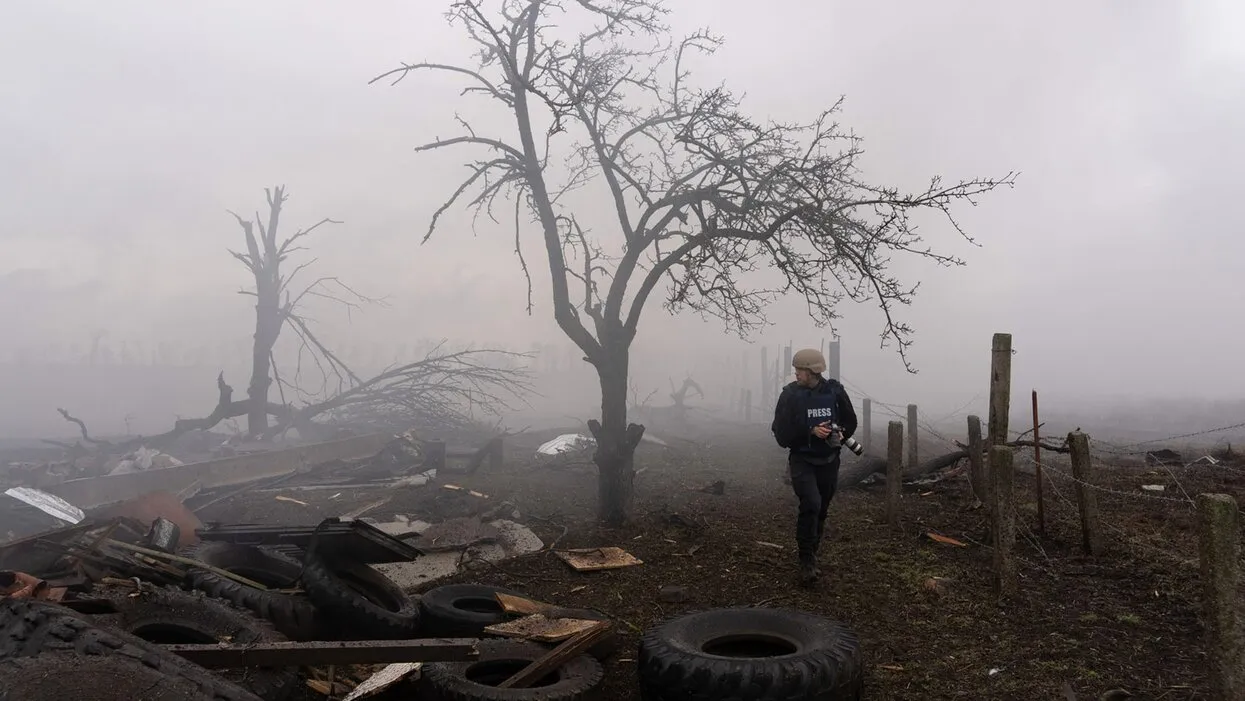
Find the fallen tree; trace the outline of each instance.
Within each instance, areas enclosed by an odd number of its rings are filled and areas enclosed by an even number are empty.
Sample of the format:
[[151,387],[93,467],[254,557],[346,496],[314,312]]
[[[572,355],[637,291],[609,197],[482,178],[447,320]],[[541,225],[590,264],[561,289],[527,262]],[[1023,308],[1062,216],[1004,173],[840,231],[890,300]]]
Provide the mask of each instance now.
[[[838,486],[844,488],[858,485],[873,475],[879,475],[879,481],[884,483],[888,464],[887,458],[873,455],[864,455],[855,461],[842,463],[839,475]],[[967,446],[957,441],[958,450],[940,455],[922,462],[915,467],[905,466],[901,473],[904,480],[912,480],[937,471],[952,467],[961,461],[970,458],[970,453]],[[1060,453],[1070,453],[1068,446],[1041,442],[1040,447],[1044,450]],[[1002,445],[1012,448],[1035,447],[1034,440],[1018,439]],[[988,453],[989,446],[984,446],[983,457]]]
[[[277,421],[260,437],[270,439],[293,429],[305,438],[323,438],[340,427],[358,427],[370,430],[460,430],[507,409],[533,389],[529,370],[517,362],[527,354],[490,349],[443,351],[440,343],[420,360],[390,368],[369,379],[361,380],[326,398],[300,406],[264,402],[263,411]],[[84,449],[83,441],[104,457],[126,453],[141,447],[165,449],[186,432],[210,430],[228,419],[251,415],[253,399],[233,399],[233,389],[225,380],[223,372],[217,378],[218,397],[216,406],[207,416],[176,420],[170,431],[150,436],[138,436],[115,443],[91,437],[84,421],[59,408],[62,417],[78,426],[84,440],[76,444],[54,443],[67,448]]]

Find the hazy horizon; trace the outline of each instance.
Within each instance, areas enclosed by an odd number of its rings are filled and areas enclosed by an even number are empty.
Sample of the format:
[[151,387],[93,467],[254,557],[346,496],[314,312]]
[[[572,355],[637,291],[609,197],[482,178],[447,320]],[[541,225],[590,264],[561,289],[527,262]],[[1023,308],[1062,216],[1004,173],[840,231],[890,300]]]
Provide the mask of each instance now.
[[[412,76],[395,86],[367,81],[407,60],[471,64],[472,45],[442,20],[443,3],[224,2],[201,7],[120,0],[104,4],[50,0],[12,8],[0,33],[10,105],[0,116],[7,138],[1,162],[0,333],[0,436],[25,436],[63,423],[54,408],[90,400],[88,421],[118,426],[129,413],[151,427],[211,409],[220,369],[240,394],[246,387],[245,351],[254,325],[247,272],[227,252],[245,245],[229,209],[250,217],[264,206],[264,187],[287,185],[286,231],[330,217],[343,223],[319,230],[306,242],[313,275],[337,275],[364,294],[387,301],[348,315],[326,303],[308,308],[324,340],[367,364],[431,338],[528,350],[535,343],[571,347],[552,320],[544,262],[531,242],[535,310],[525,314],[525,285],[509,230],[454,207],[429,243],[419,244],[432,215],[462,178],[465,153],[414,154],[415,145],[458,133],[454,113],[469,114],[477,127],[506,130],[506,115],[484,100],[459,97],[461,82],[439,75]],[[881,315],[871,304],[842,306],[843,375],[879,398],[945,413],[985,395],[992,332],[1014,334],[1013,396],[1037,389],[1053,407],[1172,400],[1235,402],[1245,397],[1245,374],[1233,371],[1245,342],[1227,323],[1245,302],[1236,278],[1245,249],[1227,206],[1245,165],[1245,135],[1236,124],[1245,102],[1245,50],[1234,37],[1245,20],[1245,7],[1216,2],[1006,5],[791,2],[768,14],[737,0],[687,0],[670,4],[676,34],[708,25],[727,39],[719,53],[696,64],[696,83],[730,85],[758,118],[809,119],[844,95],[843,124],[864,138],[866,180],[917,188],[935,174],[950,180],[1020,171],[1016,184],[954,211],[979,248],[934,219],[921,230],[931,247],[966,259],[963,269],[896,260],[895,268],[922,288],[900,315],[917,330],[910,357],[919,374],[907,374],[894,348],[878,349]],[[773,324],[749,345],[693,316],[670,317],[653,298],[645,311],[632,362],[636,385],[659,390],[689,374],[720,389],[740,380],[711,369],[748,351],[754,379],[759,345],[815,346],[833,333],[808,323],[801,299],[788,297],[766,310]],[[183,366],[202,347],[201,373],[172,384],[120,382],[107,398],[68,385],[70,373],[34,373],[29,367],[81,361],[95,337],[150,364],[154,353]],[[587,365],[572,373],[591,405],[598,389]],[[588,213],[609,203],[590,191],[575,202]]]

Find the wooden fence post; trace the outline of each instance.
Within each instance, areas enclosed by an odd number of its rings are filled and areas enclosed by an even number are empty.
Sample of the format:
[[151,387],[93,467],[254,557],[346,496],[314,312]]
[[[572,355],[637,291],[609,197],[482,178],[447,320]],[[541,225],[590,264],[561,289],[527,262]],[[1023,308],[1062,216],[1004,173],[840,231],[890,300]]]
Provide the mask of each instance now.
[[907,407],[907,464],[909,469],[915,469],[918,465],[918,446],[919,436],[918,409],[916,404],[909,404]]
[[1017,571],[1013,552],[1016,536],[1016,510],[1014,486],[1014,457],[1010,449],[1002,446],[995,446],[990,448],[990,463],[995,495],[995,507],[992,512],[993,534],[994,589],[997,596],[1004,597],[1015,593],[1017,586]]
[[1007,442],[1010,404],[1012,336],[1006,333],[995,333],[993,337],[989,410],[988,421],[988,441],[990,446],[998,446]]
[[[987,444],[991,449],[990,455],[993,456],[993,446],[1003,446],[1007,441],[1010,400],[1012,340],[1011,333],[994,333],[992,341],[991,376],[989,410],[987,430]],[[994,478],[995,470],[992,462],[988,462],[988,479],[990,487],[988,491],[990,513],[996,512]]]
[[1087,434],[1080,432],[1073,432],[1068,435],[1069,447],[1078,505],[1080,513],[1082,533],[1082,547],[1085,553],[1092,555],[1100,554],[1103,548],[1101,531],[1099,524],[1099,513],[1093,484],[1092,461]]
[[984,505],[988,505],[991,501],[987,493],[987,483],[984,462],[984,450],[981,420],[977,415],[969,415],[967,421],[967,430],[970,473],[970,482],[977,500]]
[[1199,494],[1196,499],[1198,512],[1200,569],[1203,593],[1203,618],[1207,637],[1206,650],[1209,660],[1211,699],[1221,701],[1239,700],[1245,692],[1245,648],[1238,614],[1237,591],[1239,580],[1239,549],[1238,504],[1229,494]]
[[903,423],[899,421],[890,421],[888,425],[888,456],[886,482],[886,515],[888,523],[893,529],[899,529],[899,504],[902,484],[903,440]]
[[1037,512],[1039,533],[1045,534],[1045,526],[1042,467],[1041,456],[1040,426],[1038,408],[1038,395],[1036,390],[1032,390],[1032,411],[1035,471],[1035,486],[1037,502]]
[[871,435],[872,437],[871,425],[872,403],[870,398],[867,397],[862,400],[862,407],[859,424],[860,424],[861,443],[865,452],[869,452],[871,447]]

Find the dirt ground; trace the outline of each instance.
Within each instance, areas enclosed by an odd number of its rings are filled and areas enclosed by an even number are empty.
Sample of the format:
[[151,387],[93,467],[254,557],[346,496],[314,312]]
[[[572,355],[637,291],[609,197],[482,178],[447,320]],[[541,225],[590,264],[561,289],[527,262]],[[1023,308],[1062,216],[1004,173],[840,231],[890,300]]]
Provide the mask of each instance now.
[[[1119,688],[1145,699],[1197,699],[1206,694],[1196,555],[1195,511],[1183,492],[1224,491],[1245,499],[1245,468],[1195,467],[1176,472],[1100,467],[1100,498],[1108,551],[1099,557],[1082,556],[1072,487],[1053,458],[1045,496],[1045,534],[1038,534],[1031,475],[1018,475],[1020,593],[1001,603],[991,594],[991,551],[987,545],[985,515],[975,504],[965,476],[904,490],[902,531],[893,532],[885,525],[882,487],[847,489],[833,504],[821,586],[811,592],[793,587],[795,498],[782,478],[786,458],[763,431],[751,430],[696,445],[640,446],[633,524],[615,532],[595,526],[596,476],[589,465],[548,466],[534,459],[534,447],[555,433],[525,434],[508,441],[505,468],[446,479],[489,495],[487,501],[433,485],[387,493],[347,490],[340,494],[291,493],[308,507],[260,493],[210,508],[203,516],[231,522],[312,523],[388,495],[390,502],[366,514],[383,521],[397,512],[429,521],[479,512],[505,499],[514,503],[526,524],[556,547],[622,546],[644,562],[636,567],[589,574],[577,573],[548,551],[491,565],[438,582],[467,581],[509,586],[540,600],[609,612],[625,637],[622,653],[609,662],[601,699],[635,699],[635,647],[640,631],[665,619],[695,609],[731,606],[791,607],[836,618],[857,631],[866,667],[866,699],[1064,699],[1069,687],[1082,701]],[[656,594],[663,585],[685,585],[691,600],[678,604],[662,603]],[[726,481],[721,496],[698,490],[715,480]],[[939,543],[927,537],[930,532],[960,540],[964,547]],[[1140,483],[1166,483],[1163,493],[1141,492]],[[926,589],[929,578],[944,578],[937,592]]]

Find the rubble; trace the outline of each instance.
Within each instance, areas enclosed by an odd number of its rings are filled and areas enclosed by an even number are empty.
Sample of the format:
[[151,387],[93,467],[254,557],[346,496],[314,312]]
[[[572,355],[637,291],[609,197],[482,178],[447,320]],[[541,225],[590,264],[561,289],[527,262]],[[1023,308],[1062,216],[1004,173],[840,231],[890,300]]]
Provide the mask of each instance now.
[[[607,655],[613,628],[602,614],[528,601],[534,611],[517,614],[496,601],[497,618],[463,638],[425,638],[417,611],[422,598],[405,593],[424,584],[480,565],[545,550],[545,542],[522,522],[514,503],[459,485],[438,483],[438,475],[454,471],[432,450],[439,467],[428,465],[429,452],[412,432],[327,447],[339,456],[309,463],[307,447],[187,464],[167,453],[140,447],[110,467],[106,476],[70,479],[43,490],[25,485],[7,489],[11,511],[22,509],[43,518],[0,545],[0,609],[21,598],[53,601],[123,635],[132,601],[157,610],[154,620],[191,622],[196,601],[210,602],[215,614],[262,620],[251,626],[281,635],[253,640],[215,632],[204,638],[172,637],[153,644],[162,653],[216,671],[226,680],[257,678],[239,668],[277,670],[261,679],[292,679],[296,671],[319,665],[332,671],[307,679],[305,684],[342,698],[360,699],[403,684],[422,683],[429,668],[444,681],[487,649],[476,639],[492,639],[492,645],[519,645],[525,662],[500,682],[518,690],[558,665],[601,665],[582,652]],[[285,516],[308,513],[311,522],[299,526],[207,522],[199,514],[209,507],[265,491],[269,503],[286,505]],[[603,549],[609,567],[640,563],[628,554]],[[496,438],[467,457],[496,455],[501,442]],[[427,512],[396,497],[426,494]],[[315,517],[336,502],[341,517]],[[408,514],[394,514],[390,502],[404,504]],[[559,555],[592,559],[593,555],[566,551]],[[261,698],[255,687],[235,682]],[[584,680],[591,687],[600,676]]]

